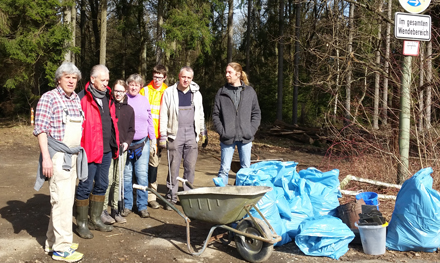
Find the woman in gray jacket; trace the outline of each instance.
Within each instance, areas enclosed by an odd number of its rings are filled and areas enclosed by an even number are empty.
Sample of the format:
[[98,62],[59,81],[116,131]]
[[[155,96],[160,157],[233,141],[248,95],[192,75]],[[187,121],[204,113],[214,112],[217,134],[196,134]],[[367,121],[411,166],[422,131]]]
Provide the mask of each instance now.
[[226,68],[226,75],[227,83],[219,89],[216,95],[213,110],[212,117],[215,130],[220,135],[221,155],[221,164],[218,177],[223,179],[223,185],[228,185],[228,175],[230,168],[235,147],[237,146],[239,155],[241,168],[250,167],[252,142],[260,124],[261,118],[261,113],[256,93],[254,89],[249,84],[247,76],[240,64],[231,61]]

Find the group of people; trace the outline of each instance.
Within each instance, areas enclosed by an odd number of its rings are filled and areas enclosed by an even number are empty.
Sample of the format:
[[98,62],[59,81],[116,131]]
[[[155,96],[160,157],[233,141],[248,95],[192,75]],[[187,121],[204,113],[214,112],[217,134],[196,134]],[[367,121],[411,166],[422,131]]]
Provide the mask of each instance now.
[[[191,183],[194,182],[199,140],[205,148],[208,141],[200,86],[193,81],[194,71],[188,66],[181,68],[178,82],[169,87],[164,83],[167,77],[167,69],[162,65],[156,65],[153,70],[153,79],[145,88],[143,78],[138,74],[131,74],[127,80],[115,80],[113,87],[109,87],[109,70],[103,65],[97,65],[92,68],[89,81],[81,92],[75,93],[76,84],[81,78],[81,73],[73,63],[63,63],[55,72],[56,88],[42,95],[36,109],[34,134],[38,139],[41,153],[35,189],[39,191],[45,180],[49,180],[51,211],[45,244],[45,251],[52,254],[52,259],[75,263],[83,258],[83,254],[77,251],[79,245],[73,242],[72,217],[72,206],[76,208],[76,232],[82,238],[93,238],[92,230],[108,232],[113,230],[112,223],[125,223],[128,215],[133,212],[134,204],[133,182],[157,190],[158,168],[162,149],[166,149],[169,167],[166,198],[171,204],[177,202],[179,168],[183,158],[183,177]],[[221,164],[218,177],[226,185],[234,151],[237,145],[241,167],[250,167],[252,142],[260,124],[261,114],[255,90],[249,84],[246,74],[238,63],[229,63],[226,69],[227,82],[216,94],[212,117],[215,130],[220,136],[221,154]],[[136,191],[136,206],[138,214],[143,218],[150,217],[147,206],[156,209],[160,208],[155,195],[144,191]],[[166,203],[163,209],[172,210]],[[184,183],[184,190],[188,190]]]

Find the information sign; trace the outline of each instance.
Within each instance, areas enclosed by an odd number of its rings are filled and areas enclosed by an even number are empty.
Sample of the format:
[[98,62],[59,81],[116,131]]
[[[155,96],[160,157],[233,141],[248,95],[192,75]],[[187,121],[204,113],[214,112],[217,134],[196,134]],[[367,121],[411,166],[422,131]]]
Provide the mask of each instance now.
[[394,32],[397,39],[412,40],[426,41],[430,41],[431,37],[431,18],[429,15],[409,14],[408,13],[396,12],[395,15],[395,28]]

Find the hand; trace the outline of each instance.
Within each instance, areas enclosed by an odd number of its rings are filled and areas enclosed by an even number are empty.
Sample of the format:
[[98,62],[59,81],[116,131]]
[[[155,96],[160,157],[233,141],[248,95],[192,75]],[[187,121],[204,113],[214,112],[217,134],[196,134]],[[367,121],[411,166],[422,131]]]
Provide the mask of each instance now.
[[156,143],[151,143],[150,146],[150,155],[154,155],[153,156],[157,154],[157,148]]
[[125,141],[122,145],[123,150],[121,151],[125,152],[128,148],[128,145]]
[[159,145],[158,143],[159,148],[164,148],[164,150],[167,146],[167,142],[166,138],[161,137],[159,140]]
[[50,158],[44,159],[46,158],[43,158],[42,165],[43,175],[47,177],[47,178],[51,178],[53,175],[53,164],[51,159]]

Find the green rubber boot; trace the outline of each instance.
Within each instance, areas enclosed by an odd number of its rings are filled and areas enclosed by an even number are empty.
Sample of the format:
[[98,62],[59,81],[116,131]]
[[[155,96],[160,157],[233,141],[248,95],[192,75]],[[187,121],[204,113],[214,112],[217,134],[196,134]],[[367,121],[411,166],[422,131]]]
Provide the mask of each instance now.
[[78,235],[82,238],[87,239],[91,239],[95,236],[91,233],[88,227],[88,217],[89,203],[89,199],[85,199],[87,200],[75,200],[76,208],[76,220],[77,226],[76,230]]
[[103,206],[105,198],[105,195],[96,195],[90,194],[90,208],[91,206],[90,213],[89,228],[92,230],[96,230],[104,232],[109,232],[113,230],[113,226],[104,224],[101,220],[101,215],[103,210]]

